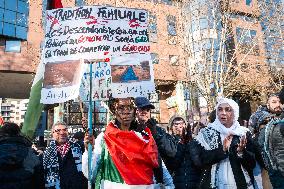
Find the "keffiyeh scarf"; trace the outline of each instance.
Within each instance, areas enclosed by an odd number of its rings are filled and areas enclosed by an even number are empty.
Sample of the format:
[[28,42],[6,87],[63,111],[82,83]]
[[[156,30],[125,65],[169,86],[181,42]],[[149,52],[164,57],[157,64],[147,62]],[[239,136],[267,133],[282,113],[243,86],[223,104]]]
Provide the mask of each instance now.
[[80,147],[79,144],[70,141],[65,144],[58,147],[57,146],[54,140],[52,141],[51,141],[49,146],[46,150],[43,155],[43,165],[45,172],[45,187],[48,188],[54,187],[56,189],[60,189],[60,188],[59,165],[57,152],[63,157],[66,155],[71,147],[73,159],[74,158],[77,169],[78,172],[82,171],[82,152]]
[[[220,146],[219,142],[223,143],[224,138],[231,134],[232,135],[240,136],[240,137],[245,135],[249,130],[247,128],[240,126],[239,122],[237,121],[239,117],[239,107],[237,103],[231,99],[225,98],[220,98],[216,107],[216,118],[214,122],[210,124],[205,128],[200,130],[195,140],[203,147],[207,150],[211,150],[216,149]],[[226,128],[219,120],[217,115],[217,111],[219,106],[225,103],[229,104],[232,108],[234,112],[234,120],[233,124],[230,128]],[[211,172],[211,186],[212,188],[216,187],[218,168],[219,170],[219,163],[212,165]],[[220,135],[221,140],[220,142],[219,137]]]
[[61,156],[63,159],[65,155],[66,155],[70,148],[70,145],[68,141],[67,143],[60,145],[57,146],[57,151]]

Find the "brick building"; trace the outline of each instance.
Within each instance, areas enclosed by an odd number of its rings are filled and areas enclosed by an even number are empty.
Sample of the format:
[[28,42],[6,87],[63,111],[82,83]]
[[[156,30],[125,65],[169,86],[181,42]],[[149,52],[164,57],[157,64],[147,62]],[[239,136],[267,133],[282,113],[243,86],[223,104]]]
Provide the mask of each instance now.
[[[40,60],[40,49],[43,38],[43,32],[44,18],[47,0],[0,0],[0,75],[1,79],[0,86],[0,97],[24,98],[28,98],[33,78]],[[175,111],[174,109],[168,110],[166,103],[166,99],[175,94],[175,86],[178,81],[187,81],[187,74],[186,63],[184,58],[182,21],[181,8],[182,4],[178,1],[164,0],[160,1],[154,0],[146,1],[131,1],[109,0],[100,1],[88,0],[83,1],[75,0],[62,0],[63,7],[69,7],[85,5],[107,5],[119,7],[123,7],[145,9],[149,11],[149,28],[151,47],[151,56],[154,62],[154,66],[155,80],[157,92],[156,94],[151,95],[151,99],[156,106],[156,110],[152,114],[162,123],[167,123],[169,118]],[[105,121],[104,115],[97,112],[101,120],[99,121]],[[76,120],[70,116],[68,120]]]

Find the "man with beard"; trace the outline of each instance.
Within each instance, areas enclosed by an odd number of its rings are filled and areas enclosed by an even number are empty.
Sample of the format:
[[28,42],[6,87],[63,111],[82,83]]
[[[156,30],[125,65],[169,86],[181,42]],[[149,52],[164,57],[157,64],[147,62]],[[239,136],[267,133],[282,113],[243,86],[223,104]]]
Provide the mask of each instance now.
[[[260,185],[262,184],[264,188],[270,187],[271,186],[267,171],[265,168],[266,167],[261,153],[263,152],[262,145],[264,142],[264,130],[262,131],[262,135],[259,139],[260,132],[266,125],[269,122],[273,119],[279,119],[282,112],[283,112],[282,105],[280,101],[279,95],[278,93],[274,93],[269,96],[266,105],[261,105],[255,113],[251,115],[250,120],[250,126],[252,127],[253,131],[253,140],[257,150],[256,151],[256,157],[255,155],[257,162],[256,166],[254,169],[254,175],[256,180],[255,184]],[[263,142],[258,142],[261,141]]]
[[[283,111],[284,110],[280,111],[278,106],[283,107],[284,93],[284,87],[280,93],[279,98],[275,100],[274,107],[273,111],[279,114],[282,113],[282,114],[276,117],[272,117],[269,123],[265,125],[265,127],[259,131],[258,143],[261,148],[262,152],[262,156],[265,164],[265,167],[268,171],[269,177],[272,185],[274,189],[280,189],[284,188],[284,160],[283,162],[284,156],[284,120]],[[281,104],[279,106],[275,105],[279,103]]]
[[268,104],[259,106],[259,107],[255,113],[251,115],[250,120],[250,124],[252,127],[255,135],[258,135],[259,131],[260,130],[273,118],[280,118],[280,117],[283,112],[283,106],[280,101],[279,94],[277,93],[275,93],[270,95],[267,101],[267,103]]
[[[153,170],[158,167],[158,152],[156,144],[149,128],[145,127],[145,129],[138,128],[138,124],[135,120],[135,106],[133,98],[115,98],[109,100],[109,108],[114,116],[114,120],[108,123],[104,132],[100,133],[94,143],[94,137],[90,136],[86,133],[84,140],[86,148],[89,143],[94,144],[93,150],[91,182],[94,184],[96,189],[120,188],[136,188],[143,189],[155,187]],[[87,149],[83,155],[83,171],[85,176],[88,177],[88,156]]]

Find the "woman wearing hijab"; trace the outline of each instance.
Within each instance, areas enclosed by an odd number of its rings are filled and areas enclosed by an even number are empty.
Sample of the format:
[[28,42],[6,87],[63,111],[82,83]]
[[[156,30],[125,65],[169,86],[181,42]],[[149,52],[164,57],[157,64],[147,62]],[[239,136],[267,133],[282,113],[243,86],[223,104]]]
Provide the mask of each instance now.
[[253,146],[249,132],[247,128],[240,126],[239,122],[237,121],[239,116],[239,105],[234,101],[227,98],[220,98],[216,107],[216,118],[214,122],[209,124],[206,128],[201,129],[191,146],[190,151],[192,160],[194,164],[203,170],[201,177],[200,188],[237,189],[253,189],[253,176],[252,171],[255,166],[255,161],[253,151],[254,146]]

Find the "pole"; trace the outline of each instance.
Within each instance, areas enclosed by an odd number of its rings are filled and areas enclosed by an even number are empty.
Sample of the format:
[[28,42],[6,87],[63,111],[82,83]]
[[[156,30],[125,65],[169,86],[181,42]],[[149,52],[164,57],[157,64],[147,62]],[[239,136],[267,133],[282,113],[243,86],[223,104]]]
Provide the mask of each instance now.
[[[92,61],[90,64],[90,69],[89,73],[90,81],[89,100],[88,117],[88,128],[89,136],[91,136],[93,135],[92,120],[92,71]],[[92,146],[89,142],[88,147],[88,189],[91,189],[92,187],[91,181],[92,171]]]

